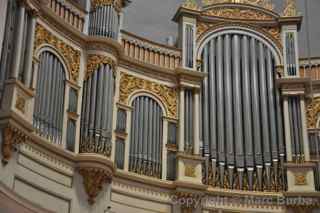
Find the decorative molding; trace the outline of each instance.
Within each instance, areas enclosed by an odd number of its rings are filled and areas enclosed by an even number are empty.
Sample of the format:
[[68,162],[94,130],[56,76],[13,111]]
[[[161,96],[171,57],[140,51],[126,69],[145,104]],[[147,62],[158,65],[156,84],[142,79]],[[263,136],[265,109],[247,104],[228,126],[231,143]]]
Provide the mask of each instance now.
[[88,196],[88,201],[91,206],[95,203],[95,199],[102,190],[103,189],[103,185],[106,184],[111,183],[113,174],[109,171],[104,169],[87,167],[83,167],[85,168],[79,168],[79,172],[82,176],[83,178],[83,182],[85,190]]
[[301,185],[299,186],[303,185],[307,185],[307,182],[306,173],[300,173],[302,172],[294,174],[295,178],[295,185]]
[[113,72],[114,71],[116,70],[116,65],[117,65],[115,61],[111,58],[107,56],[97,55],[89,55],[88,58],[87,66],[86,79],[96,70],[101,66],[99,65],[108,64],[111,66]]
[[193,10],[197,10],[201,9],[199,8],[197,3],[196,0],[185,0],[183,4],[182,5],[183,8],[185,8]]
[[24,114],[25,113],[26,101],[24,97],[20,95],[17,95],[15,106],[16,110],[17,109]]
[[177,89],[173,88],[160,84],[136,77],[125,73],[121,73],[120,86],[120,94],[119,101],[120,103],[125,105],[129,105],[128,100],[128,99],[135,91],[140,90],[145,90],[149,92],[153,93],[158,97],[159,97],[162,102],[164,105],[167,111],[167,115],[168,117],[177,118]]
[[82,140],[81,139],[79,150],[80,148],[80,153],[87,153],[100,154],[104,156],[109,157],[111,156],[112,146],[112,144],[110,140],[111,136],[109,135],[112,133],[108,132],[108,135],[106,139],[103,144],[99,144],[95,142],[95,138],[93,137],[87,137]]
[[293,17],[298,16],[297,8],[296,3],[296,1],[294,0],[286,0],[286,4],[285,8],[283,12],[283,17]]
[[203,15],[219,17],[231,19],[250,20],[256,20],[260,21],[262,20],[266,20],[271,21],[269,20],[274,20],[274,17],[265,13],[252,9],[247,8],[229,7],[217,7],[203,12]]
[[185,165],[185,176],[190,177],[194,177],[192,178],[196,177],[196,170],[194,165]]
[[280,43],[282,43],[281,38],[281,29],[278,27],[264,27],[263,30],[270,34],[272,37]]
[[12,153],[16,146],[26,141],[28,137],[21,131],[17,128],[13,126],[9,125],[2,130],[3,132],[2,154],[2,162],[5,166],[7,164],[12,156]]
[[46,44],[52,45],[63,57],[64,58],[70,72],[70,79],[76,82],[78,81],[79,74],[80,68],[80,55],[81,55],[80,51],[76,50],[72,47],[64,42],[60,39],[53,35],[48,31],[41,25],[37,24],[36,28],[35,37],[35,46],[34,44],[35,49],[39,48],[41,45]]

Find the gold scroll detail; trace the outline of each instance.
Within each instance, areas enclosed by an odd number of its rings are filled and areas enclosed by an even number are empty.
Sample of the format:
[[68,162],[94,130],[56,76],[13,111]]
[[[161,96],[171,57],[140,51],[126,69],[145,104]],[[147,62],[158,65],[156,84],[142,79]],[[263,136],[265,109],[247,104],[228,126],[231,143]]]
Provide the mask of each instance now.
[[295,175],[294,173],[295,179],[295,185],[307,185],[307,181],[306,174],[304,173],[296,173]]
[[198,37],[208,30],[209,29],[214,26],[214,24],[199,22],[199,24],[197,26],[197,37]]
[[160,99],[166,108],[167,112],[167,116],[173,118],[177,118],[177,89],[173,88],[160,84],[136,77],[125,73],[121,73],[120,88],[120,103],[125,104],[123,105],[128,105],[128,98],[129,98],[131,94],[138,90],[143,90],[156,94]]
[[83,178],[83,182],[85,190],[88,196],[88,201],[91,206],[95,203],[95,199],[102,190],[104,184],[111,183],[112,179],[112,173],[103,169],[97,168],[80,168],[79,171]]
[[182,3],[182,7],[193,10],[199,10],[199,8],[197,2],[194,0],[185,0],[183,4]]
[[260,12],[256,10],[240,8],[214,8],[216,9],[206,11],[203,13],[204,15],[220,17],[232,19],[252,20],[274,20],[274,17],[273,17],[262,12]]
[[280,43],[282,43],[281,38],[281,32],[280,28],[276,27],[266,27],[262,29],[265,30],[267,32],[275,39]]
[[270,10],[273,10],[274,8],[274,4],[269,0],[202,0],[203,5],[206,6],[214,4],[225,3],[236,3],[249,4],[260,7]]
[[19,110],[20,112],[25,113],[26,102],[25,98],[20,95],[17,95],[16,103],[15,104],[15,108]]
[[312,100],[309,100],[307,103],[306,111],[307,117],[307,128],[317,128],[317,121],[319,117],[320,113],[320,97],[316,97]]
[[28,137],[17,128],[12,126],[9,126],[3,129],[3,131],[4,137],[3,135],[2,152],[2,162],[5,166],[8,163],[16,146],[26,141]]
[[286,17],[291,17],[298,16],[297,8],[296,3],[296,1],[294,0],[286,0],[286,4],[285,8],[283,12],[283,16]]
[[72,47],[69,45],[65,43],[60,39],[53,35],[42,26],[38,23],[36,27],[35,44],[35,49],[39,48],[41,45],[46,44],[52,45],[63,57],[64,58],[71,75],[70,76],[72,81],[76,82],[78,81],[80,66],[80,51],[76,50]]
[[194,165],[185,165],[185,176],[190,177],[196,177],[196,169]]
[[119,12],[123,6],[122,1],[124,0],[93,0],[92,3],[92,9],[96,9],[97,7],[102,6],[114,5],[114,8]]
[[111,58],[107,56],[97,55],[89,55],[88,59],[87,66],[86,78],[88,78],[94,71],[98,69],[100,65],[107,64],[109,64],[114,72],[116,67],[116,62]]

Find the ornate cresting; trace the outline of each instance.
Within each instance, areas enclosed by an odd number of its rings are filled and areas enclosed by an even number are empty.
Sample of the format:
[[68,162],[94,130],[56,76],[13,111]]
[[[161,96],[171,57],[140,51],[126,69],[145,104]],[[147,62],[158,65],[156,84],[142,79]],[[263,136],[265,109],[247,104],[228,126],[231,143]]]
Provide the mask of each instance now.
[[70,79],[75,82],[79,81],[78,80],[80,68],[80,57],[81,53],[80,52],[64,42],[60,39],[55,36],[45,29],[42,25],[38,24],[37,24],[36,28],[35,41],[34,48],[37,49],[42,45],[49,45],[54,47],[63,57],[64,58],[70,72]]
[[12,153],[16,147],[18,145],[26,141],[28,137],[28,136],[23,133],[20,129],[15,127],[11,125],[10,125],[3,129],[3,134],[2,153],[2,162],[5,166],[7,164],[10,159],[12,155]]
[[92,9],[95,9],[100,6],[106,6],[113,5],[114,7],[118,12],[121,11],[121,10],[123,6],[123,0],[93,0],[91,6]]
[[183,4],[182,3],[182,7],[193,10],[198,10],[199,8],[197,3],[196,0],[185,0]]
[[129,98],[131,94],[138,90],[143,90],[148,91],[157,95],[161,100],[164,104],[166,108],[168,117],[175,118],[177,118],[177,89],[173,88],[143,79],[124,73],[121,73],[120,88],[120,103],[125,104],[123,105],[128,105],[128,98]]
[[224,7],[222,8],[219,7],[203,12],[203,15],[211,16],[215,16],[220,17],[231,19],[250,20],[274,20],[274,17],[268,14],[251,9],[245,8],[230,8]]
[[113,59],[107,56],[97,55],[89,55],[88,58],[87,66],[86,79],[97,69],[102,65],[105,64],[109,64],[111,66],[112,70],[113,71],[117,70],[115,69],[117,64]]

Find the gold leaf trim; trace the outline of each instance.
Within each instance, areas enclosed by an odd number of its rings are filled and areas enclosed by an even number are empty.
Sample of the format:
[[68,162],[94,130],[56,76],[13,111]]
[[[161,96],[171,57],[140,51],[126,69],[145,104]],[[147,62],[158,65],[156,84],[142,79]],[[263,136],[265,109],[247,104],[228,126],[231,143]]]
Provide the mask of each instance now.
[[270,15],[265,14],[265,13],[250,9],[242,8],[226,8],[221,7],[223,8],[216,8],[204,12],[203,15],[213,16],[226,18],[231,19],[254,20],[274,20],[274,17]]
[[65,43],[60,39],[53,35],[42,26],[38,23],[36,27],[35,44],[35,49],[39,48],[41,45],[46,44],[52,45],[61,54],[65,60],[70,71],[70,76],[72,81],[76,82],[78,81],[80,66],[80,55],[81,55],[80,51],[76,50],[72,47],[69,45]]
[[107,56],[95,55],[89,55],[87,65],[87,69],[86,78],[88,78],[94,71],[98,69],[100,65],[107,64],[109,64],[114,72],[117,65],[115,61],[111,58]]
[[125,104],[123,105],[128,105],[128,98],[129,98],[131,94],[138,90],[145,90],[152,93],[156,94],[160,99],[166,108],[168,116],[169,117],[173,118],[177,118],[177,89],[173,88],[153,82],[139,78],[136,77],[128,74],[122,73],[121,72],[120,89],[120,103]]

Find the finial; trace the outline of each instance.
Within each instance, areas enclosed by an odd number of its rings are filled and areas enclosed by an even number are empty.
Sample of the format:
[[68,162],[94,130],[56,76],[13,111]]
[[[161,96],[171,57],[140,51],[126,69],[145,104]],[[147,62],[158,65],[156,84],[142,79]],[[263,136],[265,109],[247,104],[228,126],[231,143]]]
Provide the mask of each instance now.
[[296,4],[296,1],[294,0],[286,0],[286,6],[283,12],[283,16],[286,17],[293,17],[298,15]]
[[199,8],[197,4],[196,0],[185,0],[185,1],[182,5],[182,7],[189,9],[196,10],[200,9]]

